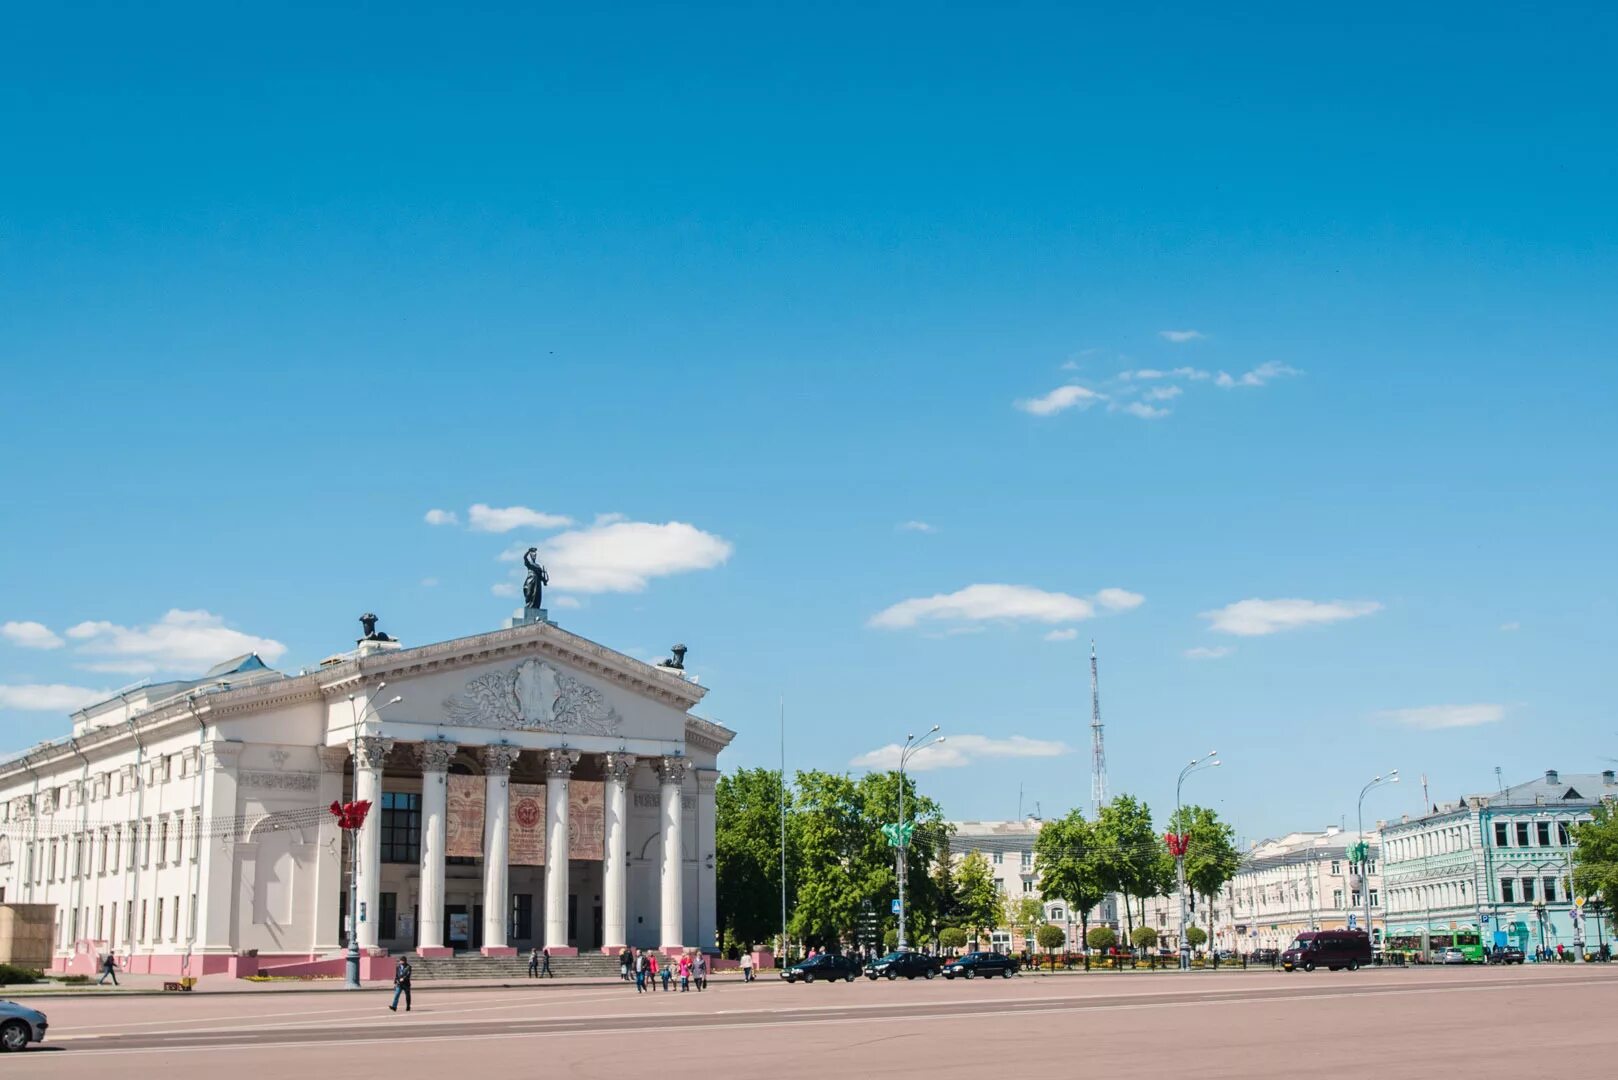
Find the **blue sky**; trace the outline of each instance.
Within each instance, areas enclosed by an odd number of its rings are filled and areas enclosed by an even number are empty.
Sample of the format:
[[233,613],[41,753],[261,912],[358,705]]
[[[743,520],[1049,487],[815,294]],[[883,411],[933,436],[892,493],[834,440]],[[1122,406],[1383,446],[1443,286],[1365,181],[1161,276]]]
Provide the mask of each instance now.
[[922,782],[958,818],[1088,803],[1088,639],[1099,641],[1112,786],[1167,810],[1180,761],[1217,746],[1226,765],[1187,786],[1252,836],[1337,822],[1371,774],[1397,765],[1408,782],[1371,797],[1378,813],[1416,810],[1425,772],[1438,799],[1554,768],[1593,771],[1618,754],[1613,679],[1618,161],[1610,62],[1618,21],[1608,8],[1375,7],[1307,13],[1276,3],[1231,11],[836,5],[805,9],[652,7],[591,13],[539,5],[231,10],[173,5],[24,11],[0,48],[0,111],[12,166],[0,173],[0,624],[0,720],[11,748],[65,731],[61,700],[151,674],[192,673],[244,636],[275,643],[292,669],[351,644],[361,610],[409,644],[491,629],[512,610],[510,548],[546,547],[563,626],[650,659],[679,639],[711,692],[704,711],[738,730],[733,765],[774,763],[778,700],[787,700],[790,766],[839,769],[932,722],[956,738]]

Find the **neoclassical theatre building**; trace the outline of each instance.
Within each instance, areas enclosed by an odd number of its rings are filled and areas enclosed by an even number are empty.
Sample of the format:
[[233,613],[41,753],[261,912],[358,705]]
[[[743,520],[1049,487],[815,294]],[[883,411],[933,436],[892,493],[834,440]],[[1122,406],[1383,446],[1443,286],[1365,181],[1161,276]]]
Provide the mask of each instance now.
[[[377,631],[372,616],[357,647],[296,675],[272,671],[253,655],[224,662],[200,679],[143,686],[73,715],[72,734],[0,764],[0,903],[54,905],[55,967],[84,970],[110,950],[137,973],[320,973],[341,968],[353,877],[366,978],[385,973],[388,953],[505,955],[537,945],[556,955],[637,947],[712,947],[715,942],[715,787],[718,757],[735,733],[690,712],[706,691],[683,671],[683,646],[662,665],[650,665],[570,633],[532,611],[498,631],[408,649]],[[357,861],[328,806],[358,798],[374,805],[357,838]]]

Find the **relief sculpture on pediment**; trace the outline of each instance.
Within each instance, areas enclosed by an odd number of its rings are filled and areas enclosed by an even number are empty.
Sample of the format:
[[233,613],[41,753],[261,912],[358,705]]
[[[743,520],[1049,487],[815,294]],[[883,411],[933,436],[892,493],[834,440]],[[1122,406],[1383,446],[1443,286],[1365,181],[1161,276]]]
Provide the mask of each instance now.
[[530,657],[511,670],[486,673],[468,681],[462,693],[443,702],[450,721],[473,726],[539,730],[596,735],[613,735],[621,728],[622,718],[606,701],[603,693],[545,662]]

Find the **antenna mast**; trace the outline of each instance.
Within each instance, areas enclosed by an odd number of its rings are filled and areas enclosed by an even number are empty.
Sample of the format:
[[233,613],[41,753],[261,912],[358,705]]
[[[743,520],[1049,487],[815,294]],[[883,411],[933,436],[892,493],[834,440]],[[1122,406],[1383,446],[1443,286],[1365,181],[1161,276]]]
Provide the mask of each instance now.
[[1106,768],[1103,727],[1099,699],[1097,653],[1093,638],[1090,664],[1092,699],[1092,821],[1099,816],[1099,811],[1106,801]]

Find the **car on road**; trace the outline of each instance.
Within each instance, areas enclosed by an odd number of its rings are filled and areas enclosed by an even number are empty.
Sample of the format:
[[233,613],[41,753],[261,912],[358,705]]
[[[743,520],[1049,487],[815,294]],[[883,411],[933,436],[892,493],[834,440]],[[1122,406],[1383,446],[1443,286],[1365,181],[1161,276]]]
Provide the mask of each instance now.
[[1301,931],[1281,956],[1282,968],[1287,971],[1301,970],[1309,972],[1318,967],[1325,967],[1333,971],[1345,969],[1352,971],[1363,965],[1372,963],[1373,955],[1368,934],[1362,930]]
[[1524,951],[1520,948],[1515,946],[1503,946],[1496,948],[1489,953],[1487,960],[1488,964],[1524,964],[1526,959]]
[[944,965],[940,972],[946,979],[988,977],[1000,976],[1008,979],[1018,971],[1018,965],[1015,960],[998,952],[988,951],[969,953],[955,959]]
[[818,981],[854,981],[859,971],[858,963],[851,958],[839,955],[823,953],[807,959],[782,971],[780,977],[790,983],[801,982],[808,984]]
[[29,1042],[40,1042],[44,1040],[48,1024],[46,1016],[37,1010],[9,1000],[0,1000],[0,1051],[18,1051],[24,1049]]
[[865,966],[865,974],[868,979],[885,978],[891,980],[902,977],[908,979],[922,978],[931,979],[938,971],[940,964],[936,957],[913,951],[896,951],[872,960]]
[[1439,963],[1446,965],[1463,965],[1469,962],[1465,954],[1460,948],[1449,947],[1442,950],[1439,955]]

